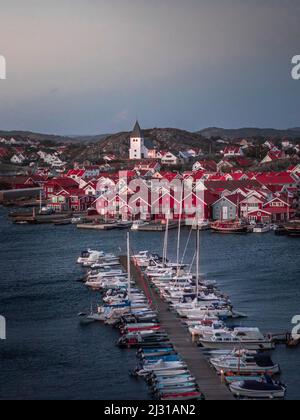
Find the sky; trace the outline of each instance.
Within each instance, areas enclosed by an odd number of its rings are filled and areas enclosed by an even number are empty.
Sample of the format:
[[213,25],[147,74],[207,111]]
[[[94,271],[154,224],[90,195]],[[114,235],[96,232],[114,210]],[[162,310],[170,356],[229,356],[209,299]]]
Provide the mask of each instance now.
[[300,81],[291,79],[292,57],[300,53],[300,0],[25,0],[0,0],[0,54],[6,58],[7,80],[0,80],[0,130],[28,130],[54,134],[81,135],[117,132],[131,129],[137,117],[143,128],[158,127],[175,127],[194,131],[211,126],[234,128],[246,126],[284,128],[300,126]]

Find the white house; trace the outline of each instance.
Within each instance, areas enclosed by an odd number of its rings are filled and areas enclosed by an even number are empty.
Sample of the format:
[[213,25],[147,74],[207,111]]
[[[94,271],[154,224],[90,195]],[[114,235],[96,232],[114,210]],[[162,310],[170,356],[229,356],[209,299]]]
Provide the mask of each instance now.
[[137,121],[134,128],[130,138],[130,150],[129,154],[130,160],[138,160],[151,158],[155,149],[155,148],[152,143],[152,142],[147,139],[144,138],[142,131],[138,122],[139,121]]
[[11,163],[16,164],[22,164],[26,159],[24,155],[22,154],[15,154],[11,159]]
[[275,161],[285,159],[286,157],[286,153],[285,155],[284,151],[279,151],[273,152],[275,151],[269,151],[265,158],[261,161],[261,164],[270,163]]
[[227,157],[240,157],[244,156],[244,154],[243,150],[241,146],[229,146],[225,148],[224,152],[224,156]]
[[42,160],[47,164],[51,165],[52,167],[61,168],[65,166],[67,162],[63,162],[57,155],[57,153],[49,154],[45,153],[45,152],[40,150],[40,151],[37,152],[37,154],[40,158]]
[[178,165],[180,162],[180,158],[171,152],[167,152],[162,156],[161,163],[164,165]]

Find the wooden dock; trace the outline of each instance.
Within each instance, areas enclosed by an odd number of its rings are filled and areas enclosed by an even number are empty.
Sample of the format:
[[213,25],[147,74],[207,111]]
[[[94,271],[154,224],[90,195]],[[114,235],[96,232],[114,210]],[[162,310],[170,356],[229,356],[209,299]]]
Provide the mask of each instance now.
[[[166,224],[158,223],[152,222],[154,223],[150,223],[143,225],[141,225],[138,229],[139,232],[165,232],[166,230]],[[177,229],[178,227],[178,222],[170,222],[169,225],[169,230]],[[183,223],[182,226],[184,226]]]
[[79,229],[94,230],[100,230],[105,231],[112,230],[118,228],[118,225],[116,224],[92,224],[88,223],[84,224],[77,224],[77,228]]
[[[221,379],[209,364],[207,360],[199,348],[193,343],[187,330],[175,313],[171,312],[167,303],[162,300],[159,295],[155,293],[143,276],[141,270],[132,263],[131,271],[132,277],[140,288],[144,291],[148,299],[152,301],[153,310],[157,310],[159,321],[163,329],[167,332],[174,347],[181,356],[187,365],[192,375],[195,377],[201,391],[207,400],[234,400],[233,396],[225,384],[221,384]],[[127,257],[121,257],[121,265],[127,270]]]

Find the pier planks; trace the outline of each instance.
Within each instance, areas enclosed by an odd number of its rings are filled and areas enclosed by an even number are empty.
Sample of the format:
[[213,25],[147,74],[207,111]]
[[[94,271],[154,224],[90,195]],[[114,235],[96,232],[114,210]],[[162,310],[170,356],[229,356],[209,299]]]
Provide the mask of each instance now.
[[[234,400],[233,396],[225,384],[222,384],[220,378],[210,366],[198,347],[192,343],[191,337],[179,318],[174,313],[169,310],[169,306],[151,289],[151,293],[153,296],[153,304],[157,310],[159,315],[158,317],[161,325],[169,335],[170,339],[176,350],[183,358],[193,376],[195,377],[201,391],[205,396],[206,400]],[[132,263],[131,271],[132,277],[140,288],[145,292],[146,296],[149,296],[149,286],[144,280],[140,270]],[[127,268],[127,257],[121,257],[121,263],[126,270]]]

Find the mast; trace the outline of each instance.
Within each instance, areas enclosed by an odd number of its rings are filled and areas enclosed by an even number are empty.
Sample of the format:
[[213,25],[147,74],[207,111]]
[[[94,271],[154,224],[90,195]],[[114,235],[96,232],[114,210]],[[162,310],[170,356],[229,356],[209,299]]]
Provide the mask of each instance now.
[[130,234],[128,231],[127,236],[127,263],[128,281],[128,296],[129,302],[131,299],[131,266],[130,249]]
[[182,187],[181,196],[180,208],[179,221],[178,229],[177,248],[177,277],[179,277],[180,267],[179,268],[180,252],[180,248],[181,230],[181,226],[183,207],[183,189]]
[[198,305],[199,290],[200,264],[200,229],[198,224],[197,232],[196,249],[196,287],[197,303]]
[[164,241],[164,245],[163,260],[163,264],[166,265],[167,263],[168,246],[168,239],[169,223],[169,218],[167,218],[166,224],[166,228]]
[[40,188],[40,198],[39,202],[40,208],[40,215],[42,212],[42,191]]

